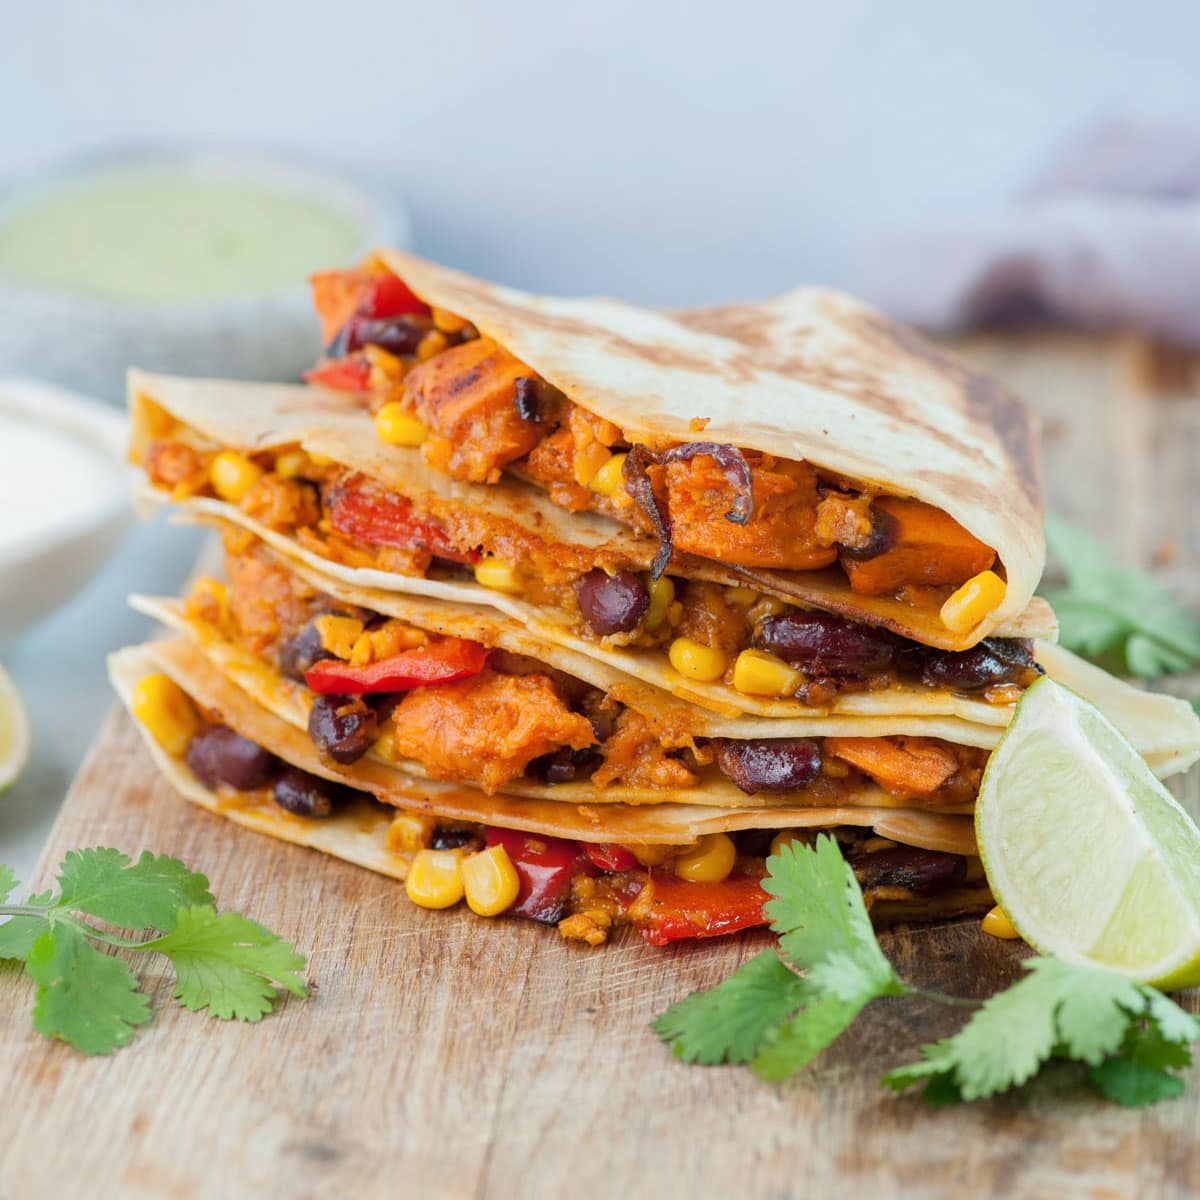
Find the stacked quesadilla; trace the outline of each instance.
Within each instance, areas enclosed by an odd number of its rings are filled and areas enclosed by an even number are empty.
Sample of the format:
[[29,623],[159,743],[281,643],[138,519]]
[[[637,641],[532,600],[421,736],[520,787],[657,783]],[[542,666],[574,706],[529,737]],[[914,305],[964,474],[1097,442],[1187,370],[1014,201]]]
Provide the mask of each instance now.
[[546,299],[498,287],[399,253],[383,252],[358,268],[313,279],[326,350],[303,387],[130,375],[133,461],[144,471],[146,495],[220,531],[225,559],[221,578],[200,578],[183,600],[134,598],[177,636],[114,655],[111,672],[162,768],[190,800],[248,826],[402,879],[416,904],[533,918],[591,945],[630,924],[655,944],[762,925],[764,859],[781,840],[834,833],[880,921],[979,911],[992,904],[973,842],[972,809],[984,768],[1024,689],[1044,671],[1099,705],[1162,776],[1200,758],[1200,722],[1185,703],[1138,691],[1054,647],[1054,613],[1033,593],[1045,560],[1035,435],[1028,410],[1004,390],[844,295],[805,289],[772,301],[667,315],[610,301]]

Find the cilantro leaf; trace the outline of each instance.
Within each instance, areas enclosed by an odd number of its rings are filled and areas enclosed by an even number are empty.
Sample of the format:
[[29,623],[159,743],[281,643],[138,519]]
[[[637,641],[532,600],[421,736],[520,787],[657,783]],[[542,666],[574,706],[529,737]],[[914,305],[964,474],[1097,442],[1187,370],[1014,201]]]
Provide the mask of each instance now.
[[1059,640],[1064,646],[1121,671],[1146,679],[1200,665],[1200,620],[1176,602],[1160,582],[1148,573],[1120,565],[1098,538],[1059,518],[1049,517],[1046,523],[1047,544],[1068,578],[1068,587],[1044,591],[1059,619]]
[[207,1009],[210,1015],[224,1019],[235,1018],[254,1022],[270,1011],[279,986],[302,998],[309,993],[299,973],[305,966],[305,960],[291,945],[253,921],[235,913],[218,914],[212,906],[195,906],[178,910],[173,931],[144,945],[169,957],[177,972],[176,998],[189,1010]]
[[830,1045],[857,1017],[871,996],[848,1001],[831,992],[817,997],[804,1009],[769,1032],[751,1065],[756,1074],[769,1081],[780,1081],[802,1069],[820,1052]]
[[35,1027],[45,1036],[66,1041],[87,1055],[106,1054],[129,1041],[138,1026],[149,1019],[149,999],[139,991],[137,981],[126,962],[95,949],[76,926],[62,922],[38,935],[28,953],[24,970],[38,986],[33,1018]]
[[129,856],[115,849],[98,848],[69,852],[60,868],[59,883],[61,895],[57,906],[89,914],[116,926],[171,930],[179,908],[194,905],[210,905],[214,902],[206,877],[191,871],[179,860],[146,852],[132,866]]
[[1184,1091],[1184,1080],[1166,1069],[1146,1065],[1130,1059],[1117,1057],[1109,1059],[1091,1070],[1090,1080],[1106,1098],[1127,1107],[1139,1107],[1179,1096]]
[[879,946],[856,877],[831,836],[821,835],[812,849],[799,843],[790,844],[768,859],[768,873],[761,886],[774,898],[763,907],[773,930],[781,934],[780,947],[786,959],[807,973],[807,979],[817,992],[829,992],[849,1003],[879,995],[901,993],[905,990]]
[[[47,925],[47,918],[24,915],[18,915],[10,918],[0,926],[0,959],[25,960],[34,942]],[[52,893],[48,891],[30,897],[25,901],[25,905],[49,908],[52,900]]]
[[716,987],[690,995],[661,1014],[653,1023],[653,1030],[665,1041],[672,1043],[674,1054],[686,1062],[710,1065],[722,1062],[743,1063],[752,1060],[769,1031],[801,1006],[810,989],[806,982],[781,962],[774,950],[763,950]]
[[11,868],[4,864],[0,864],[0,903],[4,903],[15,889],[18,882],[15,874]]

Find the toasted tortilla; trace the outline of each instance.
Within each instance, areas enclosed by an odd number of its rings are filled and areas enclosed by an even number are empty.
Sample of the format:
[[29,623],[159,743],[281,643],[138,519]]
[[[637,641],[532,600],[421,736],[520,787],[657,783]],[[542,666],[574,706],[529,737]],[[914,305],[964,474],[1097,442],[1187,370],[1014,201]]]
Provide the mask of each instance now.
[[822,288],[801,288],[773,299],[671,315],[610,300],[542,297],[491,284],[400,251],[383,250],[378,258],[423,301],[466,318],[586,409],[618,425],[630,441],[714,441],[813,464],[897,495],[915,497],[945,511],[997,553],[1009,580],[1005,601],[971,637],[972,642],[1025,610],[1045,566],[1036,421],[1024,404],[995,381],[979,374],[915,333],[846,295]]
[[[881,836],[894,837],[890,830],[904,829],[906,844],[963,855],[977,854],[971,816],[862,807],[787,809],[742,808],[720,809],[681,804],[571,804],[499,794],[488,796],[471,786],[418,779],[395,767],[366,759],[344,768],[322,762],[306,734],[267,710],[218,672],[199,649],[187,641],[165,641],[121,650],[108,657],[110,679],[128,709],[136,682],[149,672],[164,671],[203,708],[217,715],[221,721],[291,765],[374,796],[382,804],[452,820],[483,823],[549,836],[632,845],[686,845],[709,833],[761,828],[828,828],[844,825],[874,828]],[[360,825],[348,825],[340,815],[333,833],[323,832],[331,819],[300,818],[283,813],[270,804],[243,806],[226,804],[196,780],[183,761],[166,755],[144,728],[137,723],[157,763],[188,799],[239,823],[280,838],[319,849],[379,870],[367,857],[378,857],[382,830],[372,805],[363,808]],[[384,872],[402,878],[403,865],[395,864]],[[361,845],[353,844],[352,828],[367,838]]]
[[[625,526],[592,513],[568,513],[539,488],[506,474],[496,485],[461,483],[427,466],[419,449],[393,446],[379,440],[363,397],[319,388],[154,376],[132,369],[128,383],[132,423],[131,457],[139,463],[154,431],[155,405],[215,444],[251,453],[295,445],[372,477],[415,502],[486,512],[498,529],[507,524],[554,546],[574,547],[647,569],[653,560],[657,544]],[[931,646],[961,650],[989,634],[1014,637],[1054,637],[1055,621],[1048,604],[1031,594],[1042,564],[1039,515],[1036,545],[1021,551],[1014,536],[1011,564],[1001,544],[971,527],[962,515],[972,504],[941,505],[1001,554],[1010,579],[1003,604],[972,630],[957,634],[944,626],[935,611],[913,607],[891,597],[855,596],[839,567],[812,572],[752,570],[685,555],[671,564],[672,573],[730,584],[751,583],[762,591],[793,602],[869,622]],[[422,581],[388,572],[355,570],[360,582],[375,587],[411,592]],[[264,536],[260,526],[245,521],[235,506],[200,498],[189,502],[193,508],[236,520]],[[982,511],[1000,524],[1010,488],[999,487]],[[911,448],[912,435],[901,421],[891,419],[902,445]],[[274,533],[273,538],[299,551],[297,540]],[[502,608],[494,593],[475,599]],[[887,490],[919,495],[898,483]],[[981,459],[979,477],[990,477]],[[815,459],[839,470],[835,462]],[[1031,583],[1024,577],[1037,567]],[[324,569],[340,569],[332,561]]]
[[[283,553],[271,542],[284,565],[311,586],[342,601],[436,632],[478,641],[537,658],[600,689],[648,715],[698,736],[738,738],[850,736],[925,736],[988,749],[995,748],[1016,706],[993,704],[955,692],[912,683],[838,697],[828,707],[811,707],[794,702],[747,696],[721,683],[699,684],[676,673],[664,654],[605,644],[576,636],[566,625],[518,599],[457,581],[414,580],[422,594],[407,594],[344,582],[342,575],[362,574],[347,567],[335,574],[330,564],[315,569],[306,550],[303,556]],[[1200,759],[1200,719],[1190,704],[1173,697],[1143,690],[1111,676],[1060,647],[1035,641],[1035,656],[1048,674],[1100,708],[1163,779]],[[136,597],[135,606],[180,631],[199,636],[175,602]],[[502,597],[501,610],[475,603],[481,592]],[[726,803],[724,796],[699,803]]]

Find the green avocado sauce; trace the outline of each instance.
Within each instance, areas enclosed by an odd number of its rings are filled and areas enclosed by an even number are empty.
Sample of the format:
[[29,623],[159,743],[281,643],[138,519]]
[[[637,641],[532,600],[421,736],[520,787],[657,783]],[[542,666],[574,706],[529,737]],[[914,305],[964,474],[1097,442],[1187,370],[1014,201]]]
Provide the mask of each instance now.
[[301,286],[311,270],[348,263],[362,247],[363,232],[350,217],[317,199],[249,180],[209,178],[158,169],[96,177],[65,184],[0,217],[0,276],[20,284],[119,300],[158,303],[200,301],[267,294]]

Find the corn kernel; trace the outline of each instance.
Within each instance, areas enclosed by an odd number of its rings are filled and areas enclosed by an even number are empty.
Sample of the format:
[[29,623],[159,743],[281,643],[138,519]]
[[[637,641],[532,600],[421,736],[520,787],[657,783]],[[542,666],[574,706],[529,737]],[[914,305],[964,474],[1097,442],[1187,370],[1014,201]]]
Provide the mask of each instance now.
[[759,594],[758,598],[747,611],[746,616],[752,626],[769,617],[781,615],[789,610],[791,606],[778,598]]
[[210,466],[210,480],[215,491],[220,498],[232,504],[238,504],[262,477],[263,469],[246,457],[234,451],[222,451],[215,456]]
[[432,318],[435,328],[444,333],[453,334],[460,332],[467,326],[468,322],[464,319],[444,309],[433,307],[431,313]]
[[1015,940],[1021,936],[1012,924],[1010,919],[1000,906],[995,906],[982,919],[981,927],[983,932],[997,938],[1008,940]]
[[755,649],[747,649],[740,652],[734,666],[733,685],[736,690],[749,695],[770,696],[793,695],[803,679],[801,674],[775,655]]
[[694,882],[718,882],[725,879],[732,871],[736,858],[736,848],[731,838],[725,833],[714,833],[701,838],[696,846],[674,860],[674,871],[679,878]]
[[495,558],[486,558],[477,565],[474,572],[476,581],[489,589],[512,594],[520,593],[522,588],[513,565],[503,560]]
[[729,588],[727,592],[728,599],[734,604],[740,607],[749,608],[758,600],[761,594],[752,588],[740,585]]
[[347,661],[351,658],[355,645],[363,633],[363,622],[354,618],[325,614],[315,619],[314,625],[320,638],[322,648],[337,657]]
[[461,870],[464,853],[461,848],[446,850],[421,849],[415,855],[405,881],[406,894],[413,903],[426,909],[442,909],[452,907],[463,898],[464,888]]
[[719,648],[709,647],[685,637],[680,637],[673,640],[669,648],[668,655],[671,664],[676,671],[690,679],[705,682],[716,680],[723,674],[726,668],[726,656]]
[[425,361],[440,353],[448,347],[448,339],[445,333],[435,329],[425,333],[417,347],[417,356],[420,361]]
[[1006,583],[996,574],[989,570],[975,575],[958,588],[944,603],[940,611],[942,624],[954,632],[963,633],[973,628],[998,606],[1003,601],[1006,591]]
[[274,467],[275,473],[282,478],[287,479],[297,478],[309,465],[309,456],[302,450],[296,449],[283,452],[276,457]]
[[649,603],[644,620],[645,629],[652,630],[660,627],[667,616],[669,608],[675,602],[675,589],[672,579],[664,574],[656,580],[647,575],[645,581],[649,598]]
[[785,829],[777,833],[772,839],[769,850],[769,855],[777,854],[785,847],[794,843],[802,845],[810,844],[811,838],[806,831],[790,829]]
[[174,757],[183,757],[192,738],[200,729],[201,721],[193,700],[168,676],[160,672],[144,676],[134,687],[132,698],[133,713],[162,749]]
[[414,855],[427,847],[434,831],[436,823],[433,818],[409,812],[400,811],[391,819],[385,838],[386,849],[394,853],[409,854]]
[[419,446],[428,438],[430,429],[415,417],[406,412],[400,403],[392,402],[383,406],[375,416],[376,431],[381,440],[392,445],[411,447]]
[[588,485],[593,492],[602,496],[611,497],[623,488],[623,466],[627,457],[626,453],[612,454],[604,464],[593,475]]
[[505,911],[516,901],[520,887],[519,877],[503,845],[496,845],[468,857],[463,861],[461,871],[467,902],[472,911],[481,916],[495,916]]

